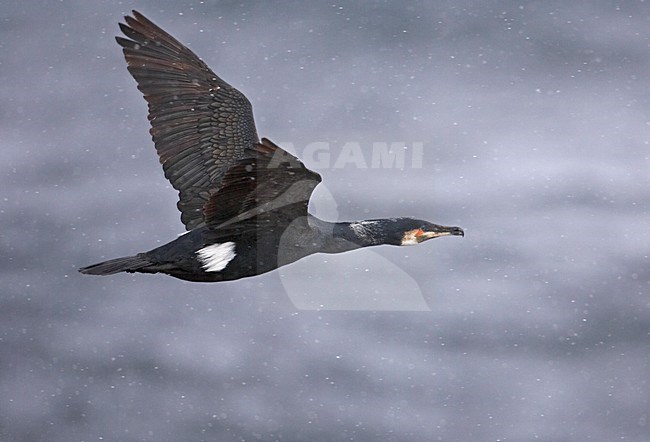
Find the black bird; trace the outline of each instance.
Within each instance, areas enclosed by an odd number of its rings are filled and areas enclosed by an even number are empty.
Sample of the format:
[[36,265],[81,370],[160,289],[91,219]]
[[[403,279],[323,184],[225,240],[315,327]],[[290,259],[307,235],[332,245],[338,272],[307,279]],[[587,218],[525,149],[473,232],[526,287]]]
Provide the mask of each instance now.
[[258,140],[250,102],[244,95],[213,73],[207,65],[190,50],[137,11],[119,26],[127,38],[115,37],[122,49],[129,69],[148,103],[152,137],[166,177],[179,193],[178,208],[187,233],[167,244],[147,252],[111,260],[81,268],[81,274],[108,275],[120,272],[163,273],[188,281],[212,282],[230,280],[262,274],[315,253],[338,253],[373,245],[414,245],[444,235],[464,235],[462,228],[442,226],[411,218],[397,218],[333,223],[321,220],[308,213],[308,203],[312,192],[321,179],[320,175],[306,168],[300,160],[265,138]]

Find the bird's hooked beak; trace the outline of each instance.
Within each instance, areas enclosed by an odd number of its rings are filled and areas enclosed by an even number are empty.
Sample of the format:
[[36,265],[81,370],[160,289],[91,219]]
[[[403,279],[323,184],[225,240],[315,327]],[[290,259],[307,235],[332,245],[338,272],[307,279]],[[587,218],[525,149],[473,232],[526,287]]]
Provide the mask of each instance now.
[[447,226],[433,225],[433,224],[424,229],[422,228],[416,229],[406,232],[402,240],[402,245],[413,245],[418,244],[427,240],[443,236],[464,236],[464,232],[462,228],[454,226],[449,227]]

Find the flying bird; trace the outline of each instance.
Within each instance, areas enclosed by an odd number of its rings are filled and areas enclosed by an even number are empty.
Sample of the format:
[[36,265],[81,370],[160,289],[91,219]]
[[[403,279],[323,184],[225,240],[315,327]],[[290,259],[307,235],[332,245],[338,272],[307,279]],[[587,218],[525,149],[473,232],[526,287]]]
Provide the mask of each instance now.
[[166,177],[179,193],[178,209],[187,232],[176,239],[158,248],[132,256],[118,258],[81,268],[80,273],[95,275],[111,275],[119,272],[162,273],[184,280],[200,282],[228,281],[262,274],[316,253],[340,253],[363,247],[386,244],[399,246],[419,244],[430,239],[448,235],[465,236],[462,228],[443,226],[411,218],[376,219],[351,222],[327,222],[308,213],[308,203],[314,189],[321,180],[321,176],[308,168],[297,158],[266,138],[258,138],[250,102],[243,94],[220,78],[193,52],[136,10],[119,25],[125,37],[115,37],[122,49],[130,72],[148,104],[151,135]]

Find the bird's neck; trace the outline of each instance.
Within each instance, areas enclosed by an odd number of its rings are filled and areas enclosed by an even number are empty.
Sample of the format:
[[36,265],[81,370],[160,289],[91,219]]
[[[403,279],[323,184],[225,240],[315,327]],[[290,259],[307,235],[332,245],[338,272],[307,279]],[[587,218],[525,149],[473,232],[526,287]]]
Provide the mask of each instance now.
[[347,239],[357,244],[361,247],[380,245],[389,243],[388,238],[389,238],[385,223],[381,220],[364,220],[360,221],[338,223],[342,233]]
[[316,219],[318,228],[321,232],[321,237],[325,239],[323,246],[325,253],[338,253],[365,247],[386,244],[390,244],[388,232],[384,223],[380,220],[371,220],[348,222],[342,222],[332,223]]

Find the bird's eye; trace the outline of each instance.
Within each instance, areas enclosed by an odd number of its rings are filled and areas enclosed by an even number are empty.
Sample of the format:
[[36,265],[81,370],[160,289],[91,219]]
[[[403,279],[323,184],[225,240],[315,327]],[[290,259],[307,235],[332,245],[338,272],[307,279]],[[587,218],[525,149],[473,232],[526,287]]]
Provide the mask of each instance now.
[[422,225],[420,228],[420,230],[426,231],[427,229],[425,225]]

